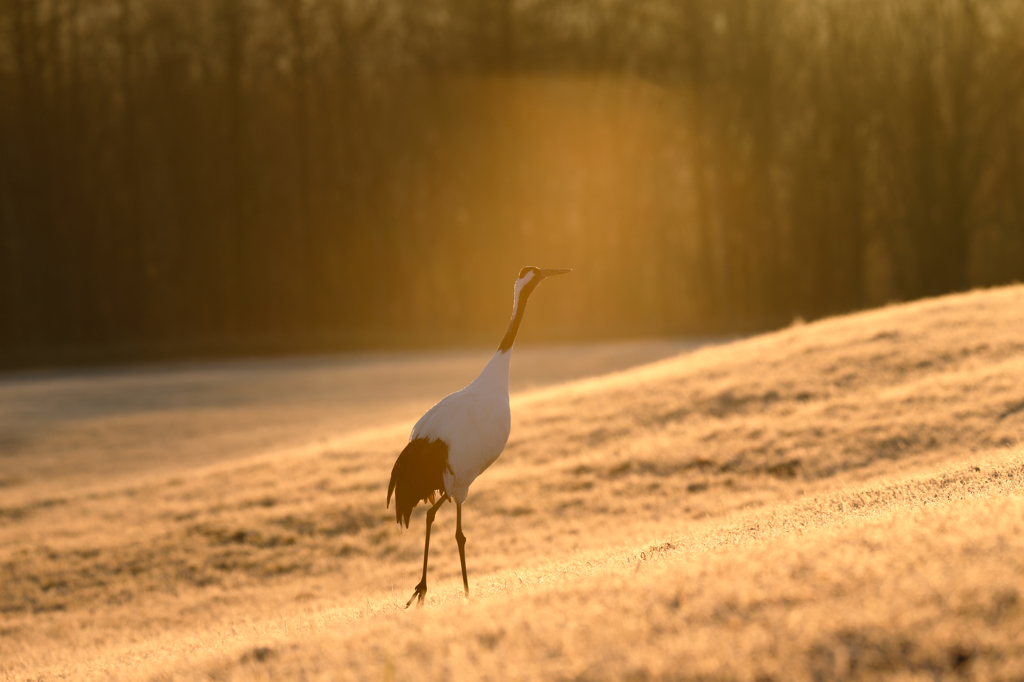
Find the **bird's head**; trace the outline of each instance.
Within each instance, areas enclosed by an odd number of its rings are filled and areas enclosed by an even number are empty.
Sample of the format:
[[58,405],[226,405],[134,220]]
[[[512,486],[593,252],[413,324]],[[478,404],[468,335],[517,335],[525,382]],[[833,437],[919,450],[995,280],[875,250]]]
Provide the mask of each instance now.
[[571,272],[571,269],[543,269],[532,266],[525,266],[520,272],[515,285],[515,303],[525,299],[540,282],[547,278],[552,276]]
[[551,276],[568,273],[572,271],[571,269],[543,269],[532,266],[526,266],[520,270],[518,279],[522,280],[527,277],[528,274],[536,278],[543,279]]
[[511,348],[516,336],[525,306],[527,300],[530,294],[540,282],[547,278],[555,275],[569,273],[572,269],[543,269],[532,266],[528,266],[521,269],[515,284],[512,318],[509,328],[498,350],[504,353]]

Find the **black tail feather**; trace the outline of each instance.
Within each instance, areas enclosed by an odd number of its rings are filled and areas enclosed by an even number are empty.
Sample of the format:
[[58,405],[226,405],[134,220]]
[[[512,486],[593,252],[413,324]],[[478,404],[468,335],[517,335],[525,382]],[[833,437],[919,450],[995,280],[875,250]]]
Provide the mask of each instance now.
[[388,492],[387,507],[390,507],[391,496],[394,492],[396,504],[396,521],[408,527],[412,509],[421,501],[432,500],[435,493],[446,493],[443,476],[445,471],[451,473],[452,469],[448,461],[448,444],[439,439],[431,441],[425,438],[418,438],[411,441],[404,449],[397,459],[392,471]]

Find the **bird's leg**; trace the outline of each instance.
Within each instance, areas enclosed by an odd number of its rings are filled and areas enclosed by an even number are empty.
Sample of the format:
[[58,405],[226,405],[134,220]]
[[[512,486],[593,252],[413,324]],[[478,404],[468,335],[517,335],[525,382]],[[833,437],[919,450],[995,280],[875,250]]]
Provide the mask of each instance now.
[[462,531],[461,522],[461,503],[457,502],[457,522],[456,539],[458,544],[463,578],[464,583],[465,595],[469,597],[469,589],[466,565],[465,556],[465,548],[466,538]]
[[415,592],[407,603],[406,609],[412,604],[413,600],[417,600],[418,606],[422,606],[427,590],[427,570],[429,550],[429,545],[430,529],[437,510],[447,498],[446,492],[427,512],[426,517],[426,530],[422,578],[420,582],[415,588]]

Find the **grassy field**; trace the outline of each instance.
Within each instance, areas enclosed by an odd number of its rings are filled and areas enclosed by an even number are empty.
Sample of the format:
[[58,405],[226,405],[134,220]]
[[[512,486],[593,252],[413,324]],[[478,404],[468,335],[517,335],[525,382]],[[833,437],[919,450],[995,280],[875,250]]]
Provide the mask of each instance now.
[[[566,365],[581,349],[546,364],[517,356],[511,370],[535,373],[513,396],[513,432],[503,457],[474,484],[463,517],[472,596],[463,600],[452,507],[442,507],[432,533],[430,589],[425,609],[401,609],[419,578],[424,514],[421,506],[404,532],[383,505],[389,471],[415,417],[445,390],[426,396],[439,382],[465,383],[456,370],[431,373],[430,363],[458,362],[471,379],[475,355],[376,360],[375,399],[330,420],[331,396],[310,407],[304,392],[273,389],[289,409],[251,398],[209,397],[193,385],[174,400],[131,415],[109,406],[104,414],[45,416],[42,406],[73,390],[97,396],[110,376],[14,377],[0,385],[10,430],[0,502],[0,674],[9,679],[779,679],[1021,679],[1024,674],[1024,316],[1024,285],[898,305],[712,346],[601,376],[558,382],[590,372]],[[407,395],[378,377],[402,377],[404,361],[432,376]],[[609,360],[590,369],[616,369],[673,352],[666,347]],[[307,379],[325,395],[324,377],[356,381],[312,363]],[[27,387],[38,392],[34,419],[15,413]],[[183,370],[157,374],[173,384]]]

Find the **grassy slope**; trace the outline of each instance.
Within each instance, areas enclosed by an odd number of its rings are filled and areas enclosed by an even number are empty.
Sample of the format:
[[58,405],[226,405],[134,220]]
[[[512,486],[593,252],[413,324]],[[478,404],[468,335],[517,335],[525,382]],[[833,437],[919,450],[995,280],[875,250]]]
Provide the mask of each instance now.
[[409,425],[356,432],[328,443],[220,464],[184,475],[22,497],[0,510],[0,669],[10,677],[235,677],[332,676],[345,671],[371,677],[670,677],[859,677],[885,672],[1010,677],[1024,666],[1023,460],[1017,445],[1024,428],[1024,286],[918,302],[800,326],[617,374],[535,391],[513,401],[513,436],[503,457],[474,485],[464,518],[473,600],[462,603],[451,509],[443,508],[432,536],[430,605],[418,613],[399,610],[418,578],[424,514],[417,509],[412,532],[399,532],[383,505],[388,471]]

